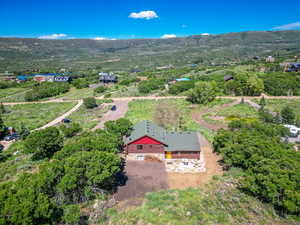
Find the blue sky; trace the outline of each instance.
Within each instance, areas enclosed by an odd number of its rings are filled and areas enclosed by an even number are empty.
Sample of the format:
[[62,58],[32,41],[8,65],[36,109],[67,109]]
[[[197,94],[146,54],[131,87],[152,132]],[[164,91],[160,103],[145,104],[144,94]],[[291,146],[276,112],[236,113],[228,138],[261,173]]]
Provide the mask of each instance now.
[[207,1],[195,0],[91,0],[0,0],[0,36],[11,37],[35,37],[56,39],[77,38],[119,39],[136,38],[152,38],[182,36],[206,33],[213,34],[244,31],[295,29],[300,29],[300,0],[211,0]]

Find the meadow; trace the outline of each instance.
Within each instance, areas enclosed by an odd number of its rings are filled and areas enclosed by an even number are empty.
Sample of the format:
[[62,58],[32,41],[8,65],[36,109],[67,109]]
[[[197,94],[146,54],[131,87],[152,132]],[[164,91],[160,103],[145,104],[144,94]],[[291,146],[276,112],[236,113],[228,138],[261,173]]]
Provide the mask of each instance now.
[[61,103],[40,103],[24,104],[9,106],[5,106],[6,113],[2,114],[2,118],[6,126],[13,127],[16,129],[22,124],[30,130],[32,130],[40,127],[55,119],[57,117],[61,115],[69,110],[76,105],[76,102],[63,102]]

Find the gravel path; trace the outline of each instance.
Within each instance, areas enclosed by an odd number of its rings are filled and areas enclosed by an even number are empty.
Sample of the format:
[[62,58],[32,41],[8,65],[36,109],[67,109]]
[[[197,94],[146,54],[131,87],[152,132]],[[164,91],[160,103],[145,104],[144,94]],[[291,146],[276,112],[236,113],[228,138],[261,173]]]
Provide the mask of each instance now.
[[67,117],[80,108],[80,107],[83,103],[83,100],[79,100],[77,105],[75,106],[71,109],[62,115],[58,117],[52,121],[45,125],[39,128],[38,128],[34,130],[38,130],[45,129],[45,128],[53,126],[61,122],[62,120],[63,119]]
[[114,100],[113,105],[116,105],[117,109],[116,111],[112,111],[110,110],[106,113],[105,113],[101,119],[100,123],[92,129],[93,131],[97,129],[101,129],[104,127],[104,123],[110,120],[116,120],[125,116],[125,115],[128,110],[128,102],[131,100]]

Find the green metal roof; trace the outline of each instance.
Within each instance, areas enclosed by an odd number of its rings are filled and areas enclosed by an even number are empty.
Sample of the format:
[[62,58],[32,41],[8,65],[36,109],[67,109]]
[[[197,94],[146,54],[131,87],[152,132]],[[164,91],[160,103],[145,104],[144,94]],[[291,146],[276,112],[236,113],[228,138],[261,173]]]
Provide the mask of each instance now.
[[168,132],[163,128],[147,120],[144,120],[134,125],[133,130],[130,136],[124,139],[125,144],[128,144],[142,137],[147,136],[152,138],[166,145],[166,151],[200,151],[200,146],[198,136],[196,132]]

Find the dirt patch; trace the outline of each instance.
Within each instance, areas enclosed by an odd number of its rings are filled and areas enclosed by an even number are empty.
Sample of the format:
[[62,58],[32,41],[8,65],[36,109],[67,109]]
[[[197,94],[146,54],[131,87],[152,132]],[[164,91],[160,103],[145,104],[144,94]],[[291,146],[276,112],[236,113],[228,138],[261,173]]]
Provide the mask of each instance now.
[[169,188],[167,181],[167,174],[165,170],[165,166],[164,163],[157,162],[141,161],[131,161],[127,160],[125,168],[126,175],[128,179],[125,185],[118,188],[117,192],[114,196],[117,201],[121,201],[126,200],[133,198],[139,198],[144,196],[148,192],[152,192],[160,190]]

